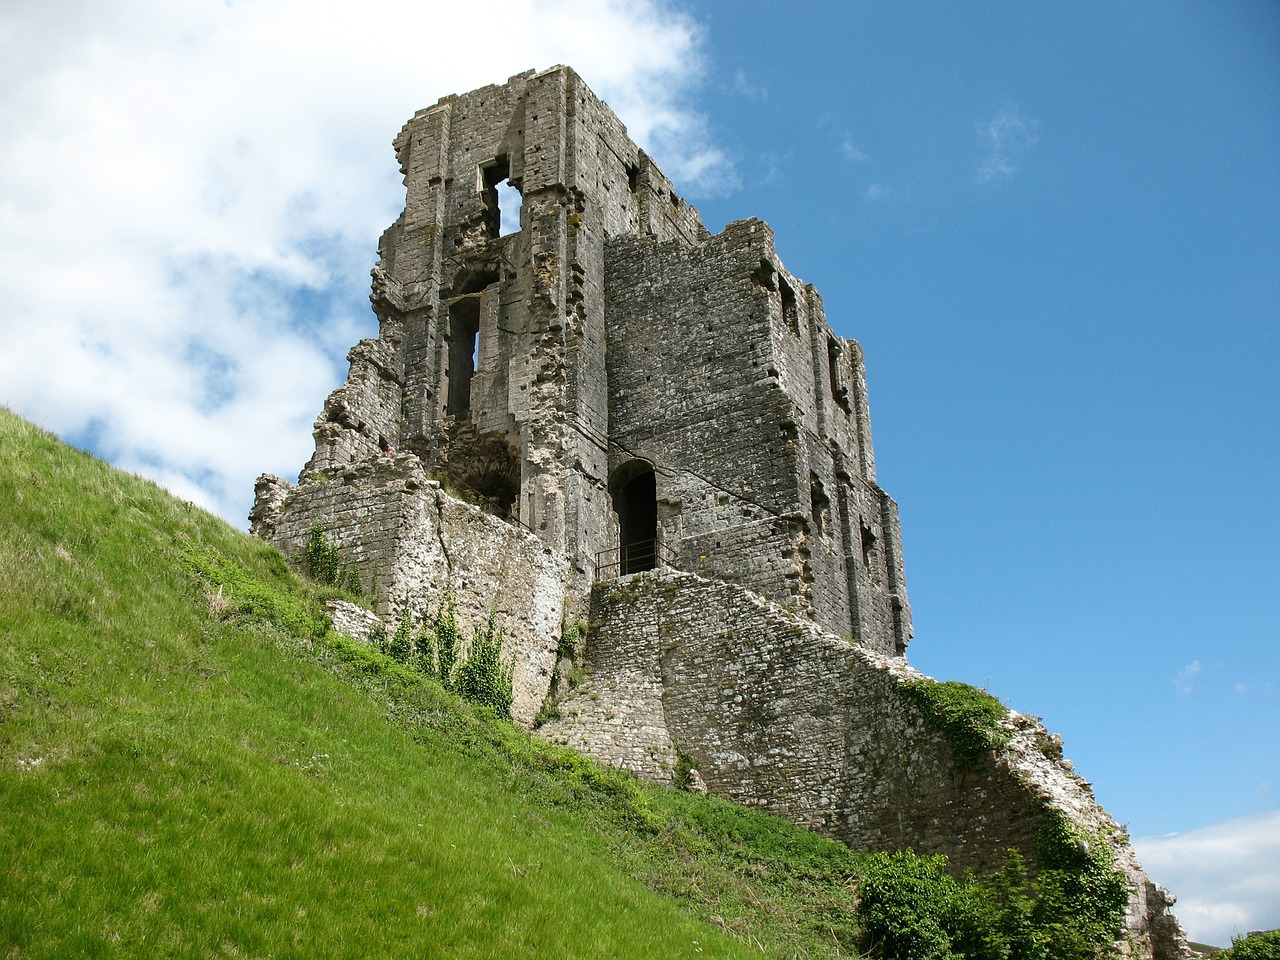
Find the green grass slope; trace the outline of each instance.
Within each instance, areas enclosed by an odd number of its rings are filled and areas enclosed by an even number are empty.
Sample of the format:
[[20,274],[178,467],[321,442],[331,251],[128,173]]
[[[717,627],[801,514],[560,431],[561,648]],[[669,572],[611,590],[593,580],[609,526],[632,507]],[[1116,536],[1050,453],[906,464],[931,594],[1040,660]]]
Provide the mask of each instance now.
[[144,481],[111,469],[0,408],[0,958],[109,957],[847,957],[1031,960],[1093,957],[1111,922],[1084,924],[1078,902],[1030,886],[1018,865],[979,884],[947,877],[941,859],[860,853],[724,801],[649,786],[540,741],[371,649],[330,633],[316,587],[294,577],[276,551]]
[[[133,956],[515,957],[752,956],[800,953],[849,940],[848,907],[832,901],[845,887],[836,881],[810,917],[785,901],[810,899],[810,885],[850,869],[845,852],[789,828],[710,802],[691,820],[727,818],[723,830],[761,829],[801,859],[793,876],[752,883],[749,855],[728,858],[652,802],[653,791],[539,743],[377,656],[325,633],[319,606],[271,549],[141,480],[112,470],[0,410],[0,957]],[[670,795],[676,815],[694,798]]]

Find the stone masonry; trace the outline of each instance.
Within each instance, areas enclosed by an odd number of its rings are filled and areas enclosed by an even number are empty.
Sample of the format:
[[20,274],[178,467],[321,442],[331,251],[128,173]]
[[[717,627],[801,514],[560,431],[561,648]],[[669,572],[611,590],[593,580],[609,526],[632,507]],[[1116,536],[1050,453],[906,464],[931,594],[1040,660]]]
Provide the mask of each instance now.
[[[319,525],[327,540],[337,546],[347,566],[382,599],[378,607],[387,629],[392,630],[406,610],[416,622],[451,596],[456,600],[458,622],[467,636],[475,633],[493,611],[505,633],[504,651],[514,664],[512,718],[530,726],[547,693],[555,663],[566,594],[568,561],[528,532],[444,493],[439,483],[427,477],[419,460],[411,455],[387,455],[368,458],[324,480],[316,479],[295,487],[270,476],[259,480],[253,530],[293,558],[301,554],[313,526]],[[340,613],[349,634],[368,635],[367,625],[349,622],[350,611]]]
[[[405,211],[381,238],[371,297],[380,334],[351,348],[348,380],[329,397],[314,426],[315,452],[294,485],[269,474],[259,478],[250,529],[296,559],[317,526],[374,601],[379,622],[349,606],[334,606],[335,623],[358,638],[454,598],[464,633],[496,614],[514,670],[514,719],[530,727],[543,704],[560,712],[537,732],[648,779],[672,784],[677,767],[696,764],[695,783],[854,845],[946,854],[957,869],[996,870],[1012,846],[1034,863],[1036,833],[1053,810],[1110,845],[1130,884],[1126,954],[1170,960],[1187,955],[1167,894],[1146,880],[1124,837],[1034,718],[1008,714],[1009,745],[967,768],[902,687],[919,676],[903,659],[912,632],[896,503],[877,485],[862,351],[831,331],[818,292],[785,270],[764,222],[739,220],[713,236],[609,109],[570,68],[555,67],[440,101],[413,116],[393,142],[406,187]],[[572,662],[561,660],[565,625],[585,619],[590,627]],[[519,194],[518,225],[502,201]],[[569,667],[586,682],[566,690]]]
[[970,765],[958,762],[947,736],[931,726],[915,700],[902,692],[905,682],[927,679],[899,657],[888,657],[828,633],[808,620],[736,585],[667,570],[640,574],[595,586],[590,610],[595,627],[581,663],[587,678],[558,703],[560,718],[539,728],[541,735],[656,782],[673,784],[679,763],[691,764],[708,791],[769,811],[857,848],[900,849],[947,856],[954,871],[999,869],[1010,846],[1020,850],[1032,872],[1038,867],[1038,837],[1047,817],[1058,810],[1083,832],[1107,842],[1131,889],[1126,925],[1137,957],[1177,958],[1185,948],[1166,893],[1146,878],[1124,833],[1094,800],[1090,786],[1062,756],[1060,739],[1048,733],[1036,718],[1010,711],[1002,722],[1011,740]]
[[[381,239],[372,297],[381,332],[351,349],[349,379],[327,401],[315,428],[316,452],[301,474],[302,485],[392,450],[417,456],[429,474],[482,497],[571,560],[578,577],[651,568],[659,558],[750,587],[889,654],[903,651],[911,635],[896,504],[876,485],[865,379],[859,347],[831,332],[816,291],[785,271],[765,223],[743,220],[713,238],[654,163],[630,141],[617,117],[568,68],[558,67],[441,101],[414,115],[394,142],[408,193],[404,212]],[[498,187],[505,184],[520,192],[519,231],[502,236]]]

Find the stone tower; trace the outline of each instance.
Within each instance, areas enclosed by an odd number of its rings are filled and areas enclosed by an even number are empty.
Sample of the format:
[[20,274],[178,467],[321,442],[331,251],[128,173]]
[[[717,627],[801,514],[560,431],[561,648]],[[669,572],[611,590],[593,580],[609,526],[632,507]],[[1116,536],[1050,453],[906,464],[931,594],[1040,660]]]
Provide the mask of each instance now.
[[[393,451],[418,456],[426,472],[519,522],[591,580],[665,564],[747,587],[884,653],[901,654],[911,635],[896,504],[876,485],[862,353],[828,327],[819,295],[781,266],[769,227],[756,219],[736,222],[714,237],[604,103],[567,67],[555,67],[440,101],[411,118],[394,142],[407,191],[404,213],[382,237],[372,296],[381,334],[352,348],[349,380],[330,397],[315,427],[316,451],[300,477],[305,481]],[[520,192],[519,230],[502,235],[499,188]]]

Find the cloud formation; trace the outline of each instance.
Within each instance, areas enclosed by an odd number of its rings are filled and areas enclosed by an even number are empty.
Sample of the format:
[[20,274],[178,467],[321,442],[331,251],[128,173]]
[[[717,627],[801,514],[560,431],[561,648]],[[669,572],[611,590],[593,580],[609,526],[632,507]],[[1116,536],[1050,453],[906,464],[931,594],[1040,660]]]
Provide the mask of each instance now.
[[1254,930],[1280,928],[1280,809],[1266,813],[1237,818],[1182,833],[1134,840],[1134,847],[1150,878],[1172,890],[1179,898],[1174,910],[1192,941],[1228,947],[1232,937]]
[[1189,696],[1196,688],[1196,679],[1203,669],[1201,661],[1195,660],[1178,670],[1172,681],[1175,690],[1179,696]]
[[1015,105],[1003,108],[996,115],[976,124],[980,142],[977,175],[979,182],[1000,182],[1008,179],[1016,173],[1026,155],[1039,141],[1038,132],[1039,124],[1037,120],[1025,114]]
[[0,403],[242,525],[258,471],[295,472],[310,452],[310,421],[344,372],[343,353],[357,339],[375,332],[365,295],[378,234],[394,219],[403,200],[389,142],[412,112],[446,95],[565,61],[576,67],[680,185],[694,196],[734,184],[732,170],[684,99],[699,75],[698,27],[653,0],[493,0],[478,21],[472,9],[394,0],[293,0],[81,3],[7,5],[0,12],[0,240],[7,255],[0,263]]

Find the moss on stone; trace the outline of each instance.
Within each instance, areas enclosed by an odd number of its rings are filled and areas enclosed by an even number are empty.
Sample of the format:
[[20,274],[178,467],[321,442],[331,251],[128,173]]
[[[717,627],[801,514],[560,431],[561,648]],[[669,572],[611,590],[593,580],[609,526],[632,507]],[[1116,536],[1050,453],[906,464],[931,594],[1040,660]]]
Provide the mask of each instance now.
[[951,744],[957,764],[972,769],[987,750],[1004,746],[1010,741],[1011,733],[1000,726],[1008,711],[1000,701],[985,691],[960,682],[923,679],[905,682],[900,689],[923,711],[927,721],[941,731]]

